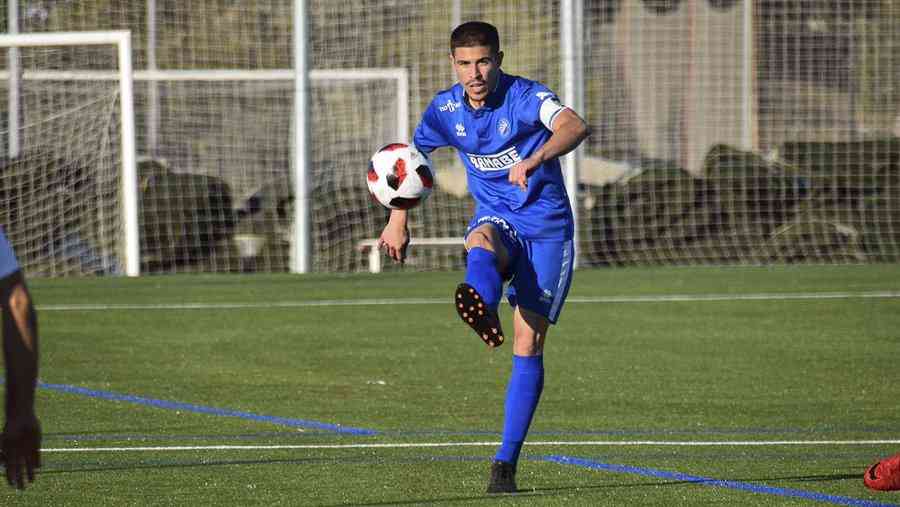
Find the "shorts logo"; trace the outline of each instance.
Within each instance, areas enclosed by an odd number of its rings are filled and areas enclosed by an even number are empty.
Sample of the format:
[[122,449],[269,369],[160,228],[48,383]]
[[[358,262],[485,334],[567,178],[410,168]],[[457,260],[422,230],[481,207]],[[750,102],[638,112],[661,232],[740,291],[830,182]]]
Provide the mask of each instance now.
[[476,227],[481,224],[489,222],[497,226],[512,237],[515,238],[517,237],[517,231],[509,226],[509,225],[503,217],[487,215],[479,218],[476,223],[472,228]]
[[510,123],[505,117],[499,120],[497,127],[498,132],[501,136],[506,137],[510,134]]
[[543,289],[542,293],[540,297],[540,301],[544,303],[548,303],[552,302],[553,298],[553,295],[551,291],[547,289]]
[[496,154],[486,155],[466,154],[469,161],[475,168],[484,171],[490,171],[505,170],[510,168],[514,165],[522,160],[520,156],[517,152],[517,148],[514,146],[502,152]]
[[456,136],[459,137],[466,137],[467,133],[466,135],[465,126],[461,123],[457,123],[455,126],[456,132]]

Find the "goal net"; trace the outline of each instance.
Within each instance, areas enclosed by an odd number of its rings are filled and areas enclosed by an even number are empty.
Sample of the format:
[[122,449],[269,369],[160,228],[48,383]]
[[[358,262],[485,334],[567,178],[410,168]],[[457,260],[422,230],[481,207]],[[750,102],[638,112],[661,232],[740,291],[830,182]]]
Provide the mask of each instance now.
[[900,2],[844,0],[829,2],[722,0],[626,0],[593,10],[585,38],[586,72],[587,114],[596,131],[588,142],[582,172],[582,263],[588,265],[826,263],[893,262],[900,260],[900,192],[900,94],[895,93],[900,79]]
[[90,61],[95,69],[106,69],[115,75],[119,68],[119,48],[113,40],[98,42],[96,37],[50,40],[46,37],[1,37],[0,89],[6,102],[0,123],[0,221],[24,269],[32,276],[55,276],[123,274],[128,270],[125,224],[128,213],[123,204],[123,161],[120,82],[116,79],[95,82],[70,79],[79,62]]
[[[460,243],[473,208],[462,167],[450,148],[433,153],[437,184],[431,198],[409,215],[414,244],[403,267],[371,254],[371,243],[380,233],[388,213],[369,199],[363,174],[371,154],[386,142],[406,141],[433,95],[456,81],[447,59],[449,32],[462,21],[480,18],[499,27],[505,72],[538,80],[577,105],[594,132],[570,161],[579,161],[575,193],[578,266],[898,262],[900,250],[900,2],[892,0],[698,0],[522,1],[422,0],[336,2],[306,1],[310,76],[309,239],[312,271],[417,270],[460,269],[466,260]],[[294,0],[266,2],[175,2],[111,0],[86,9],[77,2],[18,2],[21,32],[130,29],[134,45],[141,272],[288,271],[294,230],[293,71]],[[117,122],[100,125],[101,113],[77,113],[67,131],[61,112],[89,104],[83,92],[67,91],[46,129],[59,138],[22,134],[23,144],[41,139],[46,153],[62,152],[97,171],[88,155],[116,158],[114,150],[88,149],[80,137],[113,138]],[[106,212],[78,230],[91,264],[101,263],[103,272],[122,271],[121,242],[98,246],[109,230],[123,228]],[[109,70],[108,56],[83,52],[40,65],[67,65],[85,75]],[[93,80],[89,92],[116,88],[109,72],[104,83]],[[52,273],[68,273],[79,254],[64,263]],[[24,251],[40,242],[20,235]],[[57,209],[45,203],[44,224]],[[67,84],[72,91],[85,84],[80,77]],[[52,84],[23,79],[23,86]],[[37,251],[66,252],[43,245]]]
[[[289,269],[294,217],[292,131],[294,91],[293,70],[210,70],[137,72],[139,110],[159,110],[154,138],[148,138],[149,126],[137,137],[146,154],[137,166],[141,178],[142,226],[142,272],[248,271],[282,272]],[[379,220],[365,190],[364,175],[373,147],[408,135],[407,78],[405,69],[342,69],[330,71],[314,70],[311,76],[311,129],[312,147],[310,170],[313,271],[349,271],[363,268],[355,243],[369,236]],[[157,88],[156,105],[151,104],[147,87]],[[149,125],[149,113],[139,124]]]

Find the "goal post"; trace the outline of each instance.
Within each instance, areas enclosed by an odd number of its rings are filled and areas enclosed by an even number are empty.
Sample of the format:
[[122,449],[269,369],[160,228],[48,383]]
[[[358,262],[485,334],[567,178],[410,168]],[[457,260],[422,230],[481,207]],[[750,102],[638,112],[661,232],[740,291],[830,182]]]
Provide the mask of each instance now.
[[[122,231],[124,242],[122,253],[125,274],[136,277],[140,274],[137,184],[133,95],[131,39],[130,30],[113,31],[63,32],[0,35],[0,47],[20,50],[9,52],[9,58],[19,60],[21,48],[45,47],[101,46],[107,45],[116,47],[119,114],[120,123],[118,132],[120,137],[121,179],[119,194],[121,201]],[[14,72],[6,72],[6,79],[13,83],[9,87],[10,105],[8,113],[13,120],[8,123],[18,127],[8,129],[9,147],[22,146],[19,136],[28,118],[22,119],[18,118],[21,107],[14,99],[19,97],[20,78],[27,79],[30,70],[23,69],[17,61],[7,65]],[[10,160],[20,153],[8,153]],[[16,75],[16,68],[23,76]]]
[[[113,70],[83,64],[70,68],[42,68],[31,66],[19,74],[24,87],[38,83],[72,82],[95,87],[101,83],[118,84],[119,94],[123,99],[118,115],[122,117],[121,205],[122,229],[129,254],[120,257],[126,273],[133,276],[142,272],[171,271],[172,267],[160,266],[156,259],[184,248],[184,242],[165,246],[166,250],[156,251],[154,246],[174,239],[171,235],[151,237],[156,224],[177,235],[178,223],[159,224],[159,220],[170,220],[178,210],[151,212],[139,203],[149,198],[153,206],[181,206],[204,193],[196,184],[202,176],[192,179],[188,175],[205,171],[212,178],[218,177],[231,188],[236,199],[246,198],[261,187],[299,177],[296,154],[287,152],[252,161],[245,171],[235,170],[254,153],[254,139],[258,149],[264,149],[256,132],[235,143],[238,126],[260,122],[260,116],[227,116],[224,112],[207,119],[199,114],[178,121],[172,118],[172,100],[196,100],[206,112],[209,99],[195,94],[205,89],[224,98],[233,96],[236,101],[250,100],[251,109],[256,109],[255,94],[262,89],[259,101],[289,100],[296,74],[291,68],[256,70],[226,69],[134,70],[126,75],[127,64]],[[316,114],[332,114],[346,117],[325,130],[333,136],[354,123],[348,114],[359,117],[359,107],[345,99],[354,96],[365,109],[373,105],[389,108],[375,115],[381,122],[378,133],[370,138],[372,143],[408,140],[410,136],[410,79],[408,69],[401,67],[313,69],[308,71],[316,99]],[[321,257],[322,238],[335,234],[332,229],[342,220],[341,205],[318,197],[310,201],[316,222],[307,225],[305,232],[300,221],[276,224],[276,236],[288,239],[292,248],[312,248],[314,257],[305,269],[282,258],[281,253],[264,249],[260,255],[275,257],[253,261],[261,269],[301,272],[313,269],[346,270],[355,255],[351,240],[347,242],[347,254],[334,261]],[[156,161],[169,163],[179,183],[168,183],[166,192],[148,194],[142,183],[144,162],[137,163],[137,154],[154,152],[161,156]],[[269,224],[260,231],[256,224],[245,231],[239,223],[234,235],[237,251],[221,247],[215,270],[240,270],[247,266],[239,242],[267,235],[267,244],[273,244]],[[155,131],[171,146],[172,138],[207,135],[203,142],[186,148],[147,150],[135,148],[142,140],[141,133],[135,134],[135,115],[145,131]],[[27,37],[43,45],[74,44],[102,44],[106,40],[120,41],[114,31],[110,36],[94,34],[44,34]],[[286,109],[265,116],[265,130],[276,136],[264,141],[286,147],[291,144],[291,127]],[[142,100],[143,95],[133,96],[133,87],[143,85],[152,90],[161,85],[169,102]],[[365,154],[359,153],[360,164],[340,164],[339,187],[346,188],[349,175],[343,173],[364,170]],[[315,143],[314,173],[322,168],[328,147],[319,140]],[[206,145],[210,151],[202,155],[208,166],[197,166],[186,153]],[[3,45],[24,44],[22,36],[4,37]],[[362,98],[360,92],[390,99],[384,103]],[[273,197],[290,189],[282,185],[279,190],[265,195],[266,204]],[[9,72],[0,67],[0,83],[8,83]],[[151,118],[166,118],[166,125],[150,125]],[[200,217],[191,219],[193,226],[205,227]],[[233,202],[236,213],[243,213],[237,202]],[[235,128],[219,125],[220,121],[229,122]],[[362,147],[364,152],[375,149],[374,145]],[[345,98],[331,97],[328,89]],[[321,187],[322,175],[313,174]]]

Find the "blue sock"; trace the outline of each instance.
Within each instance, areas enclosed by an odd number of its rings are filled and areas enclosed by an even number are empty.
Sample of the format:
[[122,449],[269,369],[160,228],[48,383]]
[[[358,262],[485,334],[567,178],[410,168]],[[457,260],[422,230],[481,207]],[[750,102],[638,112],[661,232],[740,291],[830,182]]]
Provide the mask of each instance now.
[[467,262],[465,281],[476,290],[491,309],[496,312],[500,300],[502,289],[502,279],[497,267],[497,257],[492,251],[479,247],[474,247],[468,251],[466,262]]
[[494,460],[516,464],[542,391],[544,377],[543,356],[521,356],[513,355],[513,365],[507,391],[505,406],[504,426],[502,442]]

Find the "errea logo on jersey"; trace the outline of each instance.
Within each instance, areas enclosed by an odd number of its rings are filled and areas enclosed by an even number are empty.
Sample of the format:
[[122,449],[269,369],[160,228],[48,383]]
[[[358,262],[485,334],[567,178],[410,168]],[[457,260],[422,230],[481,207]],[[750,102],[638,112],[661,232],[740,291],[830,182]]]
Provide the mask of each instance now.
[[439,111],[444,112],[453,112],[458,109],[462,106],[461,102],[454,102],[448,98],[447,104],[439,106]]
[[550,96],[554,95],[550,92],[539,92],[535,94],[538,98],[538,99],[542,101],[546,99],[549,95]]
[[473,166],[483,171],[493,171],[509,169],[518,162],[520,162],[521,158],[517,151],[515,146],[497,154],[487,155],[465,154]]

